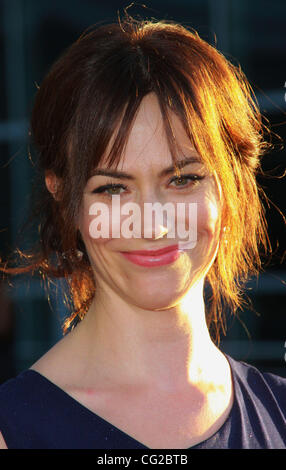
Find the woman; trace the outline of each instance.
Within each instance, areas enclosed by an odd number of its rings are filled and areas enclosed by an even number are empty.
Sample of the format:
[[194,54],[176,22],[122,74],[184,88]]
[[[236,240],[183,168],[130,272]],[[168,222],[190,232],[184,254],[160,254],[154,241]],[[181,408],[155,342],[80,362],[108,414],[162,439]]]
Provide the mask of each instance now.
[[[31,121],[31,130],[45,184],[41,205],[40,243],[38,251],[25,256],[28,265],[15,271],[39,270],[43,276],[63,278],[69,284],[73,310],[64,327],[67,334],[29,369],[0,387],[0,424],[3,448],[284,448],[286,443],[285,422],[286,380],[275,375],[262,373],[255,368],[224,355],[215,344],[223,319],[223,302],[234,311],[242,304],[242,287],[249,275],[260,269],[259,246],[267,248],[266,224],[255,176],[260,167],[260,157],[267,147],[262,135],[263,126],[246,80],[241,71],[233,66],[216,50],[197,35],[176,24],[164,22],[136,22],[127,18],[123,23],[101,27],[82,35],[54,65],[37,93]],[[147,203],[185,207],[184,216],[176,211],[175,218],[151,219],[151,229],[144,212]],[[128,227],[128,212],[112,213],[114,199],[121,204],[134,203],[139,211]],[[183,227],[196,236],[169,237],[173,225]],[[99,206],[108,211],[106,218],[97,219]],[[106,219],[112,219],[113,230]]]

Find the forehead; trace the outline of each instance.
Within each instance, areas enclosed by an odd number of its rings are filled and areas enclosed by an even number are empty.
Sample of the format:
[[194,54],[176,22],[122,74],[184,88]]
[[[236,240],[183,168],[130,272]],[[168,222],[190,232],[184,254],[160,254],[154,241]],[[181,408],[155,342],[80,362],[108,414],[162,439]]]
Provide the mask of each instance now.
[[[143,98],[133,123],[122,155],[116,167],[118,171],[130,169],[134,171],[152,169],[157,170],[165,167],[173,163],[172,156],[167,137],[158,99],[154,93],[150,93]],[[192,145],[187,135],[179,118],[174,112],[171,112],[169,117],[176,143],[178,160],[180,160],[187,156],[196,156],[199,161],[200,157]],[[107,161],[106,157],[109,153],[112,144],[112,140],[99,166],[102,168],[107,168]]]

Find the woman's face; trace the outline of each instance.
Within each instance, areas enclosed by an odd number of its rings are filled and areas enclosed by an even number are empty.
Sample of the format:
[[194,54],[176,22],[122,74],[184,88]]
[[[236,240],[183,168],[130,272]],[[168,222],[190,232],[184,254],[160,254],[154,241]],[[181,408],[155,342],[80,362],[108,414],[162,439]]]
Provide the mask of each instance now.
[[[157,99],[154,94],[149,94],[143,99],[129,137],[124,154],[116,170],[131,176],[118,178],[97,174],[90,178],[85,187],[80,215],[79,227],[95,276],[97,288],[110,293],[110,289],[129,303],[147,309],[164,309],[176,305],[196,282],[206,275],[214,260],[217,252],[221,226],[221,213],[220,190],[213,175],[208,172],[200,157],[192,147],[180,121],[176,115],[171,116],[175,137],[180,147],[178,160],[189,158],[194,161],[181,168],[181,180],[174,171],[164,174],[163,170],[173,165]],[[163,222],[153,214],[153,219],[147,219],[145,203],[157,204],[158,208],[169,202],[175,211],[175,218],[171,220],[175,228],[172,238],[168,238],[168,219],[165,211]],[[178,244],[180,250],[171,252],[160,260],[158,256],[150,260],[140,257],[133,260],[121,253],[136,250],[157,250]],[[181,203],[184,208],[184,229],[194,231],[197,239],[194,247],[183,249],[183,241],[189,240],[189,237],[180,238],[176,229],[183,219],[176,210],[177,203]],[[112,212],[112,194],[117,195],[121,209],[125,203],[133,203],[138,210],[133,225],[127,223],[132,213]],[[93,209],[102,202],[106,211],[102,224],[97,226],[101,234],[100,238],[94,238],[94,224],[99,214]],[[127,238],[127,225],[133,233],[132,238]],[[101,187],[111,183],[117,186],[110,189]],[[117,238],[112,231],[112,222],[117,230]],[[103,160],[99,169],[108,169]],[[143,233],[147,226],[151,231]],[[102,231],[104,223],[106,232]],[[193,208],[189,213],[189,207]]]

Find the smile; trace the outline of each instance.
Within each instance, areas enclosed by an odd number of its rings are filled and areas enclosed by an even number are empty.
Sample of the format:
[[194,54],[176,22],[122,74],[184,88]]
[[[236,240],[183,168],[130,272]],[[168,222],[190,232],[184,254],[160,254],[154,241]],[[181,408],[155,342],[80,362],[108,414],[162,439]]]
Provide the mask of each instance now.
[[178,248],[178,245],[173,245],[175,246],[164,249],[155,251],[147,250],[143,251],[121,252],[123,256],[133,263],[141,266],[150,267],[155,267],[170,264],[177,260],[181,253]]

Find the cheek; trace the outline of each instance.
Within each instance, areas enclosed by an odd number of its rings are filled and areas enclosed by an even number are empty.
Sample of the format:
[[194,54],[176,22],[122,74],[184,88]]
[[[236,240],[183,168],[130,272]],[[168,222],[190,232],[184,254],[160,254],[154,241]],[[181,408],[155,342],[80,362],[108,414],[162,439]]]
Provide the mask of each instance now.
[[80,230],[85,243],[90,244],[96,243],[101,245],[109,241],[113,238],[113,234],[119,232],[120,224],[120,218],[115,216],[112,221],[113,209],[115,213],[118,204],[106,202],[94,201],[94,198],[87,195],[84,198],[80,219]]
[[[189,201],[195,207],[194,211],[188,207],[186,208],[185,217],[185,230],[190,230],[194,225],[193,220],[195,219],[197,239],[201,238],[206,235],[210,238],[216,238],[218,232],[220,228],[221,216],[221,201],[219,189],[216,185],[215,181],[212,179],[206,181],[192,197]],[[177,223],[181,224],[181,220],[177,220]]]
[[[87,213],[81,218],[80,229],[81,233],[84,241],[86,245],[95,244],[101,245],[109,241],[112,237],[111,230],[108,230],[108,224],[105,223],[98,217],[93,216]],[[103,235],[102,230],[103,222],[104,224],[104,237]],[[102,236],[96,236],[96,232],[97,233]]]
[[218,204],[215,199],[210,199],[206,198],[206,199],[200,202],[197,207],[197,227],[198,237],[203,234],[207,235],[208,237],[213,238],[217,236],[219,231],[220,223],[220,209]]
[[200,216],[200,223],[203,227],[204,224],[210,231],[214,233],[215,232],[219,222],[220,214],[219,208],[215,201],[208,201],[208,203],[203,206],[202,209]]
[[93,204],[91,203],[86,203],[84,208],[81,213],[79,226],[84,242],[89,245],[93,244],[101,245],[108,242],[113,239],[120,238],[121,228],[123,222],[128,216],[120,214],[120,205],[116,212],[115,203],[113,208],[108,204],[101,205],[100,203]]

